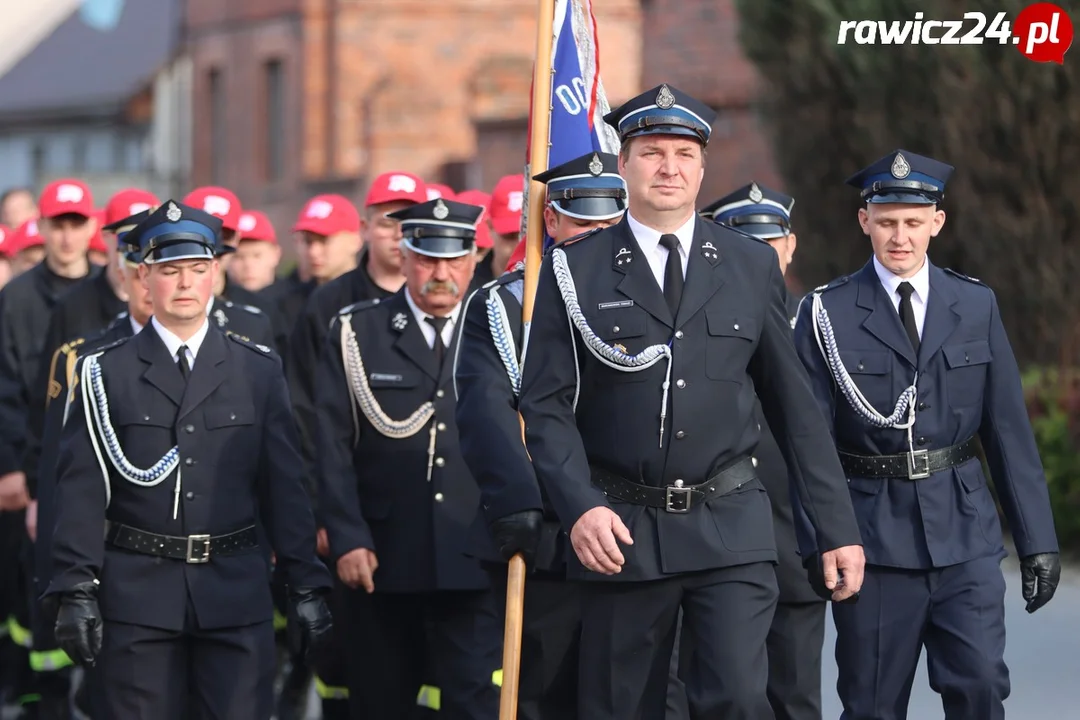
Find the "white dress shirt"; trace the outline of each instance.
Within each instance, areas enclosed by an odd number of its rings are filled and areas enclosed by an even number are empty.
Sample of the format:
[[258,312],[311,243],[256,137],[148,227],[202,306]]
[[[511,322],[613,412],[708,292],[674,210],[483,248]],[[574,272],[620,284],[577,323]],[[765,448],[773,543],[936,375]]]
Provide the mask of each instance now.
[[[660,244],[660,239],[663,233],[642,224],[633,217],[631,213],[627,211],[627,219],[630,229],[646,258],[660,288],[664,290],[664,280],[666,264],[669,250]],[[678,239],[684,279],[691,249],[697,213],[693,213],[685,223],[673,233]]]
[[128,318],[129,318],[129,322],[133,332],[133,335],[137,335],[142,330],[144,326],[141,324],[129,313]]
[[[435,335],[435,327],[424,319],[432,315],[423,311],[417,306],[406,287],[405,297],[415,319],[429,347],[434,349]],[[462,304],[458,303],[448,316],[448,321],[444,326],[441,333],[444,346],[447,350],[451,347],[454,329],[458,320]]]
[[155,316],[151,320],[151,325],[165,344],[174,362],[178,362],[178,353],[181,346],[186,346],[186,356],[188,361],[189,369],[193,369],[197,354],[209,330],[209,322],[205,320],[203,324],[195,334],[185,342],[169,330],[162,326]]
[[883,266],[875,256],[873,260],[875,270],[880,281],[891,300],[893,308],[898,312],[901,297],[897,289],[902,282],[909,282],[914,289],[911,300],[918,332],[921,340],[923,334],[923,330],[929,293],[929,258],[925,259],[922,267],[912,278],[902,278],[894,274]]

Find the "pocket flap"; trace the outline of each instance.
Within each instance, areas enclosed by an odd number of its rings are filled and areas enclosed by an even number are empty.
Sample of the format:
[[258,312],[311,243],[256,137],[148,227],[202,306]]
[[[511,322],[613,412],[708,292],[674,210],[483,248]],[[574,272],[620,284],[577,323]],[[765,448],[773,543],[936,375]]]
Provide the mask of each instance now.
[[992,359],[988,341],[984,339],[965,343],[944,346],[943,351],[948,367],[952,369],[989,363]]
[[214,429],[235,426],[253,425],[254,421],[254,407],[250,405],[241,405],[233,407],[212,407],[204,409],[204,417],[207,429]]
[[371,388],[397,388],[406,389],[415,388],[419,382],[419,377],[415,374],[394,371],[392,372],[369,372],[368,379],[368,383]]
[[642,311],[630,309],[615,310],[605,311],[587,318],[588,323],[598,337],[606,341],[611,341],[624,338],[639,337],[644,335],[646,331],[646,317]]
[[849,374],[854,375],[883,375],[890,372],[893,360],[891,351],[873,350],[840,350],[840,357]]
[[147,412],[129,405],[116,404],[118,405],[109,404],[110,420],[115,427],[132,426],[142,426],[171,428],[175,425],[176,419],[175,412]]
[[758,320],[753,317],[739,316],[717,309],[707,309],[706,313],[709,336],[736,337],[743,338],[752,341],[758,337]]

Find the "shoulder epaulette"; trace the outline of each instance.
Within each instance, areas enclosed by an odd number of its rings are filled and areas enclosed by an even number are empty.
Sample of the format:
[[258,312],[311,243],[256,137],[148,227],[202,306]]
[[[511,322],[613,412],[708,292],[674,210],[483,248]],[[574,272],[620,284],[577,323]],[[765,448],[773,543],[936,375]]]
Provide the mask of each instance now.
[[253,306],[235,303],[231,301],[226,300],[222,302],[226,308],[237,308],[253,314],[262,314],[262,310]]
[[492,288],[509,284],[518,280],[523,279],[524,273],[524,269],[504,273],[497,278],[488,282],[482,286],[481,290],[486,290]]
[[744,239],[749,239],[761,244],[768,245],[770,244],[766,241],[756,236],[736,228],[721,224],[711,220],[708,221]]
[[989,287],[985,283],[978,279],[963,274],[949,268],[943,268],[945,272],[959,279],[978,285],[985,287]]
[[545,251],[544,255],[551,253],[554,248],[565,248],[577,244],[586,239],[600,232],[607,228],[597,227],[572,237],[558,244],[554,244]]
[[101,346],[84,346],[83,350],[86,351],[103,354],[120,346],[129,341],[133,336],[119,338]]
[[827,291],[843,285],[849,282],[852,276],[850,275],[846,275],[837,278],[829,282],[814,289],[810,294],[826,292]]
[[262,355],[269,355],[272,353],[272,349],[265,345],[253,343],[250,339],[233,332],[227,332],[226,336],[238,344]]
[[373,299],[365,300],[349,305],[338,310],[337,315],[346,315],[378,306],[381,302],[381,298],[375,298]]

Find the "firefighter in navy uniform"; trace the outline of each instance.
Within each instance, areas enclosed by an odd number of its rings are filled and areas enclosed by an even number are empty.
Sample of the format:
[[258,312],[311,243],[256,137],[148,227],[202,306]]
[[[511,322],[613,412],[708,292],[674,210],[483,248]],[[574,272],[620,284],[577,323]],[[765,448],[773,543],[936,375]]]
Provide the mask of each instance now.
[[[520,384],[520,351],[523,340],[522,316],[523,268],[519,267],[486,284],[469,298],[456,352],[455,369],[456,413],[462,454],[480,488],[480,505],[471,532],[471,551],[491,568],[493,588],[506,587],[506,561],[520,551],[530,572],[526,586],[518,712],[521,720],[577,719],[577,679],[581,622],[579,585],[566,581],[567,539],[537,480],[522,441],[516,400]],[[626,185],[619,175],[616,155],[589,153],[534,177],[548,187],[544,219],[547,231],[556,244],[587,231],[617,222],[626,209]],[[506,594],[497,592],[497,599],[502,606]]]
[[1023,598],[1033,613],[1054,596],[1060,573],[1058,547],[1046,482],[1026,409],[1019,372],[992,289],[977,280],[931,264],[926,248],[945,223],[940,205],[953,166],[899,149],[848,178],[866,204],[857,212],[861,228],[870,238],[874,257],[860,270],[819,288],[801,302],[794,340],[835,438],[866,547],[866,576],[859,604],[832,608],[837,634],[838,691],[846,720],[899,720],[906,717],[909,694],[922,648],[927,651],[930,686],[941,694],[946,720],[1001,720],[1011,687],[1005,661],[1005,581],[999,564],[1005,555],[998,510],[977,452],[980,443],[1020,559]]
[[757,720],[773,716],[766,695],[768,669],[765,645],[778,595],[774,567],[777,557],[768,498],[750,458],[761,436],[752,414],[758,398],[791,469],[793,491],[807,498],[830,589],[840,601],[858,592],[862,568],[860,539],[839,462],[793,347],[775,252],[764,243],[698,217],[695,208],[714,111],[674,88],[664,84],[633,99],[605,117],[621,134],[620,171],[629,189],[629,207],[622,223],[552,249],[542,265],[524,364],[520,404],[529,456],[573,546],[568,575],[584,581],[578,715],[592,720],[661,717],[665,705],[668,669],[679,614],[695,644],[685,681],[691,717]]
[[221,224],[206,214],[169,200],[130,232],[129,239],[139,243],[143,265],[138,272],[152,299],[154,316],[138,335],[80,358],[60,443],[52,577],[47,593],[59,602],[56,639],[74,661],[94,665],[107,717],[185,718],[195,715],[263,720],[272,713],[274,654],[268,555],[271,549],[288,574],[297,641],[315,649],[332,625],[322,596],[330,586],[328,574],[315,555],[314,524],[304,490],[303,465],[280,362],[270,349],[218,331],[205,317],[217,268],[213,252]]
[[[758,403],[754,414],[762,433],[755,455],[758,475],[769,494],[779,562],[776,568],[779,598],[767,640],[769,664],[768,697],[777,720],[821,720],[821,663],[825,624],[825,600],[815,592],[798,551],[786,463]],[[795,200],[789,196],[756,183],[751,183],[707,206],[700,212],[714,221],[768,242],[776,252],[781,273],[785,275],[792,261],[797,239],[792,231],[790,215]],[[793,327],[798,307],[798,298],[784,287],[782,291],[788,317]]]
[[451,357],[464,294],[474,271],[474,227],[482,208],[439,198],[392,213],[402,223],[405,287],[388,299],[367,301],[342,309],[331,325],[317,380],[320,519],[328,534],[330,553],[342,581],[351,588],[341,622],[346,626],[351,717],[367,720],[400,720],[411,715],[428,665],[442,694],[438,717],[456,720],[493,720],[498,715],[498,693],[492,675],[500,667],[502,630],[487,577],[476,560],[465,556],[468,532],[479,502],[478,488],[462,457],[456,429]]

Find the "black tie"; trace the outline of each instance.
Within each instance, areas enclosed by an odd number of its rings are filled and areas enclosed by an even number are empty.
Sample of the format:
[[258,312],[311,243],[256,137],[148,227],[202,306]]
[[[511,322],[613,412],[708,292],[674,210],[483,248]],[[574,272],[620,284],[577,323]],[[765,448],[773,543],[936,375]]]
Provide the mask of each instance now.
[[668,255],[665,270],[663,291],[673,318],[676,316],[681,300],[684,282],[683,268],[679,250],[680,242],[674,234],[663,234],[660,239],[660,244],[668,250]]
[[917,355],[920,345],[920,340],[911,299],[914,289],[910,283],[905,281],[899,284],[897,291],[900,295],[900,299],[898,311],[903,325],[906,331],[912,346]]
[[437,364],[441,369],[446,348],[443,339],[442,332],[449,319],[448,317],[435,317],[429,316],[424,319],[435,328],[435,338],[433,347],[436,358]]
[[181,374],[185,382],[187,382],[191,372],[187,357],[187,349],[186,345],[182,345],[177,352],[178,366]]

